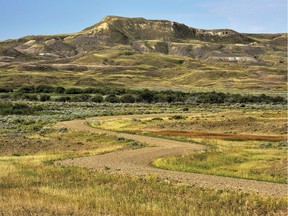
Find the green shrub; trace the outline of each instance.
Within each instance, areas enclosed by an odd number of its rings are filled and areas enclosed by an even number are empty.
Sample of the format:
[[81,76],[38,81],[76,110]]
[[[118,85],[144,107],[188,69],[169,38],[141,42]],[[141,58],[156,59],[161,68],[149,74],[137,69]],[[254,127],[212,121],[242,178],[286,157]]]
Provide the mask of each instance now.
[[40,85],[36,87],[35,92],[38,93],[53,93],[55,90],[56,89],[52,86],[44,85]]
[[123,103],[135,103],[135,101],[136,101],[134,96],[131,94],[125,94],[120,97],[120,101]]
[[65,93],[68,94],[79,94],[83,93],[82,89],[78,88],[70,88],[66,89]]
[[55,93],[59,94],[63,94],[64,93],[66,89],[63,87],[56,87],[54,90]]
[[71,101],[71,97],[67,96],[62,96],[64,97],[59,97],[55,98],[55,102],[66,102]]
[[24,93],[35,93],[35,86],[24,86],[20,88],[19,91],[19,92]]
[[91,98],[91,96],[89,95],[78,95],[76,96],[72,98],[71,97],[71,101],[76,102],[88,102]]
[[49,101],[51,97],[49,96],[51,95],[41,95],[40,97],[40,101],[45,102],[45,101]]
[[154,98],[154,92],[151,91],[147,89],[144,90],[140,92],[140,96],[144,102],[152,103],[152,102]]
[[115,95],[108,95],[105,99],[106,102],[115,103],[119,103],[120,101],[120,99]]
[[1,87],[0,89],[0,93],[6,93],[13,92],[13,89],[9,88],[7,88]]
[[100,95],[96,95],[92,97],[91,100],[92,102],[97,103],[102,103],[103,101],[103,97]]
[[9,102],[0,102],[0,114],[3,115],[26,115],[33,114],[34,112],[43,110],[43,108],[39,106],[34,106],[36,107],[29,106],[25,104],[19,104],[21,103],[13,104]]

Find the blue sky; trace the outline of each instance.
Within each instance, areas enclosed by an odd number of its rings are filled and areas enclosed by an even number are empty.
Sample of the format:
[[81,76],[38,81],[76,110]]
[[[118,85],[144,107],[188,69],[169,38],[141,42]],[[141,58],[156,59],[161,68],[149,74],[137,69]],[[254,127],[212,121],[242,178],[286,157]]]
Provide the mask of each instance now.
[[0,0],[0,40],[12,38],[18,38],[27,35],[34,35],[64,33],[70,33],[77,32],[100,21],[102,18],[108,15],[114,15],[132,17],[143,17],[149,19],[165,19],[178,22],[183,23],[192,27],[208,29],[225,28],[233,29],[239,32],[263,33],[264,32],[268,33],[287,32],[287,0]]

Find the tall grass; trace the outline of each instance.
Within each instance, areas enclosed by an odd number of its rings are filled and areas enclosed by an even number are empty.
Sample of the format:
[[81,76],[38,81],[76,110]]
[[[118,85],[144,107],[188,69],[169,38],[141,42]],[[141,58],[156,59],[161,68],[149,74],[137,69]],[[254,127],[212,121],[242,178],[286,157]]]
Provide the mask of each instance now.
[[286,215],[286,204],[285,199],[261,197],[257,195],[218,190],[213,190],[169,184],[158,179],[157,176],[147,176],[141,179],[117,174],[110,174],[95,172],[80,168],[74,167],[64,167],[56,165],[46,165],[29,160],[21,160],[13,163],[15,170],[0,178],[0,213],[3,215],[158,215],[251,215],[266,215],[271,214]]

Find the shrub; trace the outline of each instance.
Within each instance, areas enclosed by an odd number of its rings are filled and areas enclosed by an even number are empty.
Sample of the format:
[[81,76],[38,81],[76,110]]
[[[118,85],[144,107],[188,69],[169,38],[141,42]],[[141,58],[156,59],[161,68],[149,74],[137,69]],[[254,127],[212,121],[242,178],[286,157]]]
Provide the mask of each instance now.
[[24,93],[35,93],[35,86],[24,86],[20,88],[19,91],[19,92]]
[[0,100],[7,100],[12,98],[10,94],[0,94]]
[[35,95],[22,95],[21,99],[31,101],[38,101],[38,97]]
[[119,103],[120,102],[119,98],[115,95],[108,95],[105,99],[106,102],[115,103]]
[[0,93],[6,93],[13,92],[13,89],[9,88],[5,88],[1,87],[0,89]]
[[175,120],[179,120],[187,118],[187,117],[179,115],[176,115],[172,116],[168,119],[173,120],[171,119]]
[[76,102],[86,102],[90,100],[91,96],[89,95],[78,95],[74,97],[71,99],[71,101]]
[[145,102],[151,103],[153,101],[154,97],[154,93],[151,91],[147,89],[144,90],[140,92],[140,96],[143,100]]
[[68,94],[81,94],[82,93],[82,89],[78,88],[70,88],[66,89],[65,93]]
[[156,118],[152,118],[152,121],[163,121],[163,118],[159,117],[154,117]]
[[49,96],[51,95],[41,95],[40,97],[40,101],[45,102],[45,101],[49,101],[51,97]]
[[52,86],[44,85],[40,85],[36,87],[35,92],[40,93],[53,93],[55,90],[56,89]]
[[103,97],[100,95],[96,95],[90,99],[92,100],[90,101],[97,103],[102,103],[103,101]]
[[71,97],[67,96],[63,96],[65,97],[61,97],[55,98],[55,102],[66,102],[71,101]]
[[32,107],[25,104],[23,104],[17,103],[19,104],[6,103],[0,102],[0,114],[3,115],[26,115],[33,114],[34,112],[43,110],[43,108],[39,106]]
[[123,94],[120,98],[120,101],[123,103],[135,103],[135,101],[136,101],[134,96],[131,94],[125,94],[124,96]]
[[98,90],[95,88],[86,88],[82,90],[83,93],[88,94],[98,93]]
[[63,87],[56,87],[54,90],[55,93],[59,94],[63,94],[65,92],[65,88]]

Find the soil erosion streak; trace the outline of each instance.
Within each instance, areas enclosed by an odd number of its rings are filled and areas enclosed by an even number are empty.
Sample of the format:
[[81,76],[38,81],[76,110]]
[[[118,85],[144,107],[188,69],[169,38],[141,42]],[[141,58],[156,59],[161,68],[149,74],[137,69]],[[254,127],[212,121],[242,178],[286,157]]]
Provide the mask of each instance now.
[[[151,166],[151,162],[155,159],[161,157],[176,155],[207,149],[206,146],[190,143],[145,136],[114,132],[90,127],[84,124],[94,119],[90,118],[85,120],[76,120],[56,123],[55,128],[65,127],[72,130],[93,132],[98,133],[104,133],[108,135],[130,139],[141,142],[146,143],[152,147],[141,148],[141,149],[117,151],[105,154],[71,159],[60,161],[58,163],[69,166],[78,166],[96,170],[104,170],[108,172],[127,174],[137,176],[145,176],[151,174],[155,174],[159,177],[173,182],[177,182],[188,185],[225,190],[234,190],[246,192],[252,192],[270,196],[286,196],[287,192],[287,185],[275,183],[251,180],[217,176],[175,171],[163,170]],[[126,116],[97,117],[98,120],[105,119],[130,118],[136,118],[140,115],[132,115]],[[145,117],[161,116],[161,114],[155,114],[153,115],[145,115]]]

